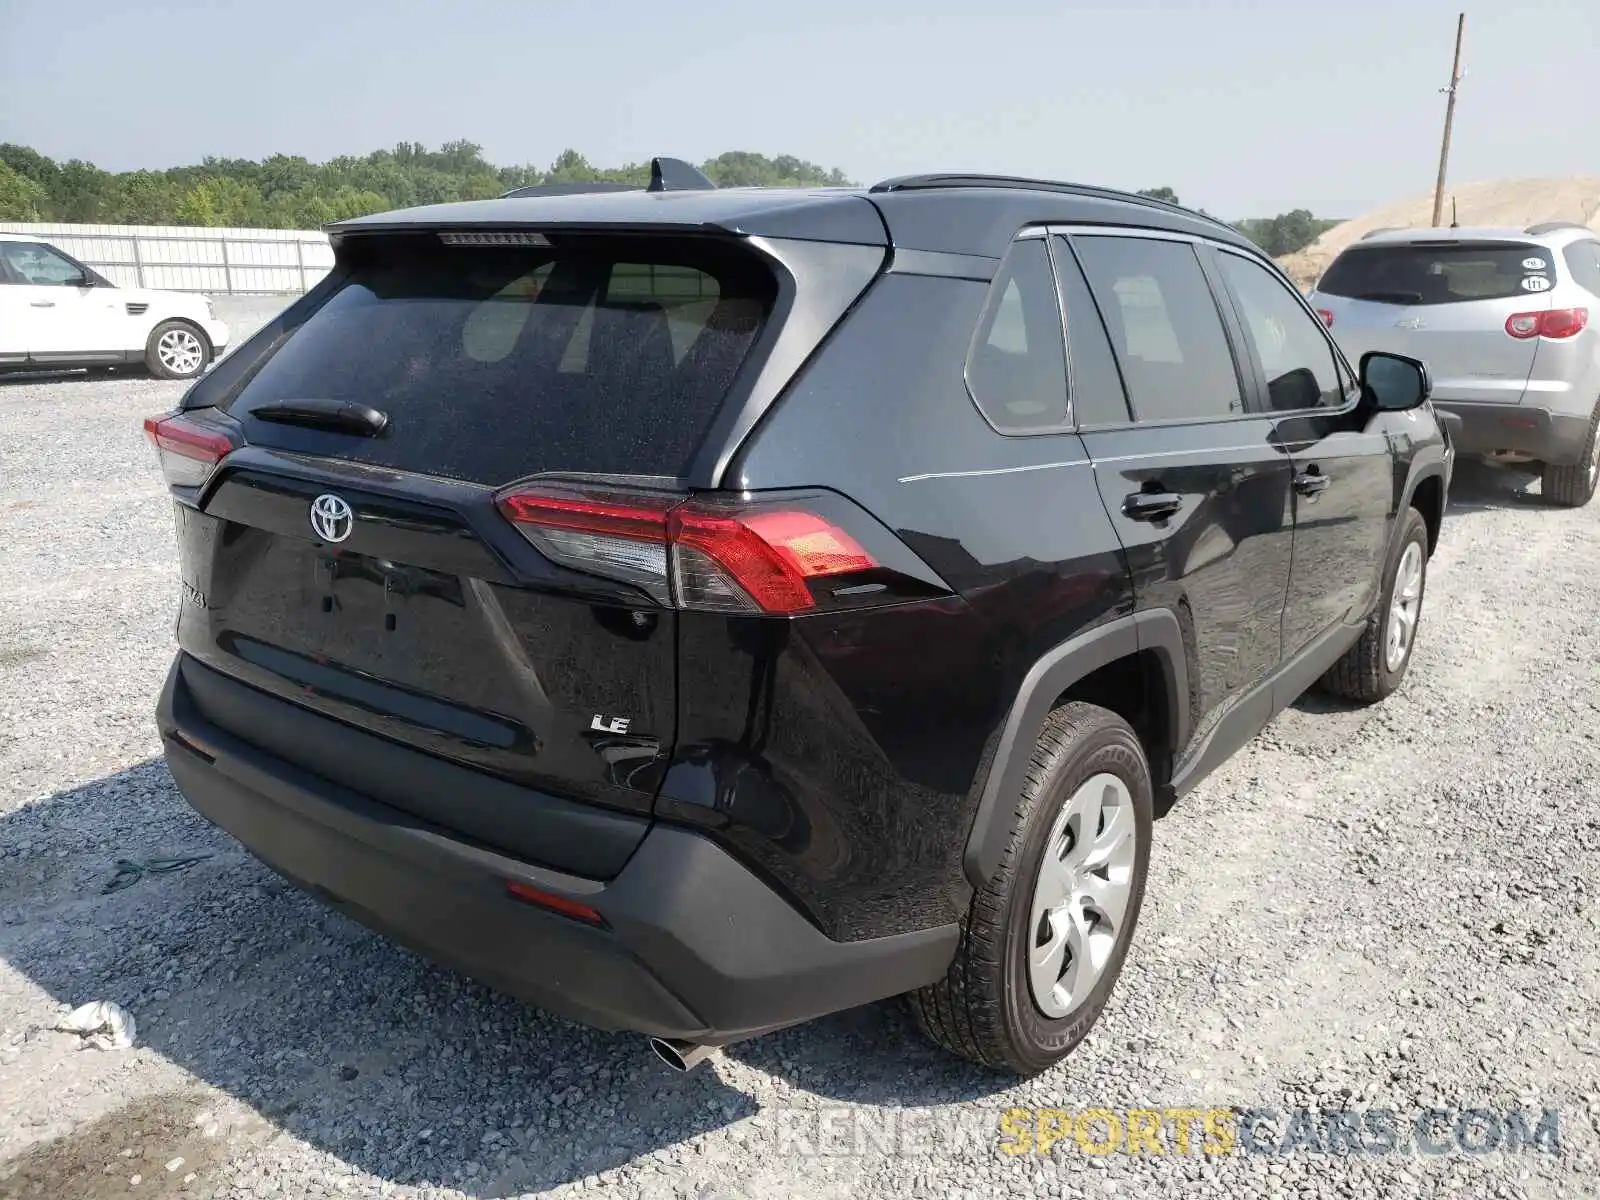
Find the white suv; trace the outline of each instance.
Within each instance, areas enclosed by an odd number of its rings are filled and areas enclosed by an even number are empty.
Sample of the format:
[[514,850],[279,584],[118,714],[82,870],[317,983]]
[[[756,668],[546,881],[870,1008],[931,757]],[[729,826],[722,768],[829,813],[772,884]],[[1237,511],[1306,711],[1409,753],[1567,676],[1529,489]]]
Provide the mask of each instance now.
[[198,376],[227,346],[228,327],[213,316],[209,300],[202,295],[119,287],[42,239],[20,234],[0,233],[0,369],[110,366],[143,362],[156,377],[181,380]]
[[1424,359],[1432,373],[1432,405],[1461,421],[1452,431],[1459,453],[1541,470],[1545,501],[1566,506],[1587,505],[1600,485],[1600,234],[1582,226],[1552,221],[1524,228],[1438,228],[1376,231],[1346,249],[1331,263],[1309,297],[1353,363],[1373,349]]

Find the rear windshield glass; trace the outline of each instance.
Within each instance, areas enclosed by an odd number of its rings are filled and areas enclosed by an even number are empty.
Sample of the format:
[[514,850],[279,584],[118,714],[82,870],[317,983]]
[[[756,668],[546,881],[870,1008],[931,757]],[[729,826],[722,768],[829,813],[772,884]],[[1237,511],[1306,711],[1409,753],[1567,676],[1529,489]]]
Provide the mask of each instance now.
[[[588,242],[580,248],[443,246],[433,238],[381,239],[350,251],[350,278],[267,358],[229,403],[253,442],[494,485],[548,470],[676,476],[684,474],[773,304],[775,281],[756,259],[736,247],[651,240]],[[261,405],[310,398],[354,402],[380,410],[390,418],[382,436],[365,438],[248,418]]]
[[1506,243],[1469,243],[1450,245],[1406,245],[1352,248],[1336,259],[1316,286],[1322,294],[1402,305],[1430,305],[1516,297],[1549,290],[1556,279],[1550,250],[1535,245]]

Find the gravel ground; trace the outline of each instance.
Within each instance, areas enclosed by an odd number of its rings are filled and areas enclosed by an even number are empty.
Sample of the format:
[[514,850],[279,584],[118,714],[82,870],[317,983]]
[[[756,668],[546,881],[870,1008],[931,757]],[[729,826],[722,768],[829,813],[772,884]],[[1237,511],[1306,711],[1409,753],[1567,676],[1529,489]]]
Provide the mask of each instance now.
[[[1518,477],[1465,468],[1433,572],[1411,680],[1387,705],[1360,712],[1306,699],[1158,824],[1145,914],[1126,974],[1097,1030],[1065,1065],[1026,1085],[973,1070],[924,1046],[897,1004],[873,1006],[729,1049],[686,1078],[658,1066],[640,1040],[570,1026],[421,961],[291,890],[187,810],[159,758],[151,706],[168,663],[177,590],[167,502],[137,419],[176,400],[178,385],[118,380],[0,383],[0,1148],[0,1197],[506,1196],[595,1189],[622,1196],[1359,1196],[1584,1197],[1598,1192],[1600,800],[1595,797],[1600,701],[1600,511],[1547,511],[1513,490]],[[1007,1107],[1211,1107],[1287,1109],[1474,1109],[1559,1110],[1560,1153],[1091,1155],[1069,1137],[1048,1154],[1005,1155],[996,1140]],[[138,1017],[138,1047],[123,1053],[86,1050],[52,1028],[69,1005],[118,1000]],[[208,853],[197,865],[102,895],[118,860]]]

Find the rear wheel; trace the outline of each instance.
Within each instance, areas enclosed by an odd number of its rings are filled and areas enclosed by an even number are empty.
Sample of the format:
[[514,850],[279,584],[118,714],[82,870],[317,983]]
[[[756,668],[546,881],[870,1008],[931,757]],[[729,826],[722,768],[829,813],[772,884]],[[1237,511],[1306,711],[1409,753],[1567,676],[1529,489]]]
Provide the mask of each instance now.
[[945,979],[909,996],[912,1011],[924,1032],[938,1045],[985,1066],[1033,1076],[1060,1061],[1083,1039],[1100,1014],[1122,968],[1139,915],[1148,865],[1153,793],[1147,758],[1137,735],[1118,715],[1099,707],[1073,701],[1052,712],[1041,732],[1017,807],[1014,831],[996,876],[975,895],[963,924],[960,946]]
[[1597,406],[1589,424],[1583,455],[1578,463],[1567,466],[1544,465],[1542,476],[1543,495],[1548,503],[1569,507],[1585,506],[1593,497],[1600,482],[1600,406]]
[[203,371],[211,356],[211,349],[205,335],[195,326],[181,320],[170,320],[157,325],[147,342],[145,361],[150,372],[162,379],[189,379],[197,376]]
[[1429,542],[1427,524],[1418,509],[1408,508],[1401,524],[1399,543],[1389,569],[1379,606],[1370,616],[1361,637],[1323,677],[1322,686],[1336,696],[1361,703],[1373,703],[1385,698],[1398,688],[1407,673],[1420,620],[1426,581]]

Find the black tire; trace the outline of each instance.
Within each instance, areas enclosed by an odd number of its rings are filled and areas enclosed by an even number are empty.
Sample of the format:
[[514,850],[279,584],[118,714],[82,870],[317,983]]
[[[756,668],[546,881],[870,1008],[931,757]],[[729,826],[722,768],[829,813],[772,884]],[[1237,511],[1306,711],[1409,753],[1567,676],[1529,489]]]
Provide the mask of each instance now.
[[1410,507],[1402,519],[1399,538],[1385,567],[1384,583],[1378,606],[1370,616],[1360,638],[1321,679],[1323,688],[1337,697],[1363,704],[1377,703],[1393,693],[1405,678],[1416,644],[1416,629],[1398,665],[1391,669],[1386,661],[1386,648],[1398,570],[1409,546],[1418,545],[1421,559],[1420,591],[1417,596],[1416,623],[1419,627],[1425,598],[1429,542],[1427,525],[1421,513]]
[[1542,473],[1542,492],[1546,503],[1567,507],[1581,507],[1587,505],[1595,494],[1600,478],[1600,406],[1596,407],[1589,424],[1582,456],[1578,463],[1566,466],[1544,465]]
[[[1061,1061],[1085,1036],[1098,1017],[1120,973],[1137,924],[1148,867],[1154,791],[1145,752],[1134,730],[1118,715],[1094,705],[1072,701],[1050,713],[1033,751],[1026,782],[1016,802],[1013,832],[995,877],[975,894],[963,923],[959,948],[945,978],[908,996],[911,1009],[922,1031],[937,1045],[983,1066],[1031,1077]],[[1035,881],[1051,828],[1063,807],[1083,783],[1101,772],[1118,776],[1131,796],[1136,842],[1128,902],[1121,929],[1103,971],[1081,1004],[1060,1018],[1047,1017],[1035,1001],[1028,975],[1027,955],[1034,935],[1031,911]]]
[[[175,380],[192,379],[203,373],[212,356],[212,348],[204,332],[190,322],[175,319],[161,322],[153,329],[146,346],[145,363],[148,370],[157,378]],[[169,335],[186,335],[198,345],[198,357],[189,359],[193,366],[173,366],[163,359],[163,339]]]

